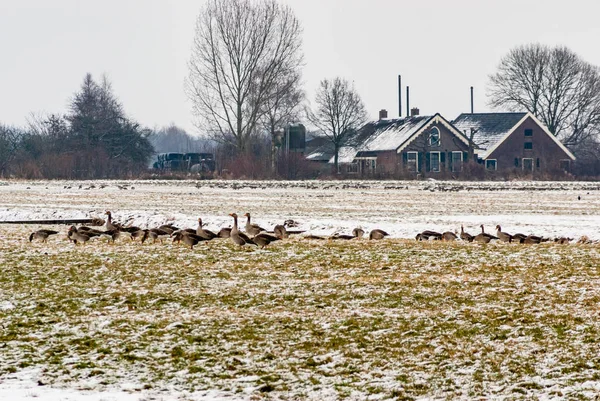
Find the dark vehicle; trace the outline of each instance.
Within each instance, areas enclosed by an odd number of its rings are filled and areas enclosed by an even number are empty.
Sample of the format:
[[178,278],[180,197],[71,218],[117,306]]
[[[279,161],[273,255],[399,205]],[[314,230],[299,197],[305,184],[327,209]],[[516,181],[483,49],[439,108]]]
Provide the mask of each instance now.
[[158,155],[157,160],[153,165],[154,168],[163,171],[184,171],[200,173],[201,172],[212,172],[215,168],[214,155],[211,153],[164,153]]

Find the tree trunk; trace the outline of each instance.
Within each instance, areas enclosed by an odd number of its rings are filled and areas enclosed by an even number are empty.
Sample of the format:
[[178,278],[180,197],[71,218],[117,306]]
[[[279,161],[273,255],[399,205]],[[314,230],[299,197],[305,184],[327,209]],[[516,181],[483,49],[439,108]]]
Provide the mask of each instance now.
[[336,142],[336,144],[334,144],[334,165],[335,173],[338,174],[340,173],[339,168],[338,162],[339,154],[339,146]]

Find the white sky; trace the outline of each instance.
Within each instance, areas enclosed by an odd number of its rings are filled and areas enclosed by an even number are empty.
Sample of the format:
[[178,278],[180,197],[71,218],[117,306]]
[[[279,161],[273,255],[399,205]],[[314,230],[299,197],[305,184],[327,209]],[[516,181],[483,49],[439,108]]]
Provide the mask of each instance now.
[[[470,107],[469,86],[475,86],[475,111],[488,111],[485,89],[488,75],[494,72],[500,58],[512,47],[531,42],[567,45],[589,62],[600,65],[600,25],[597,21],[600,5],[597,0],[286,0],[303,24],[305,64],[304,79],[310,99],[321,78],[340,76],[353,80],[372,117],[376,117],[379,109],[387,108],[391,117],[397,116],[397,75],[402,74],[403,84],[411,87],[411,106],[418,106],[423,114],[441,113],[452,120],[461,112],[468,112]],[[65,112],[70,97],[78,89],[85,74],[90,71],[97,79],[105,72],[129,115],[148,127],[158,127],[174,123],[194,133],[190,104],[183,89],[196,16],[204,0],[114,0],[92,1],[68,0],[0,0],[0,122],[21,125],[31,113]]]

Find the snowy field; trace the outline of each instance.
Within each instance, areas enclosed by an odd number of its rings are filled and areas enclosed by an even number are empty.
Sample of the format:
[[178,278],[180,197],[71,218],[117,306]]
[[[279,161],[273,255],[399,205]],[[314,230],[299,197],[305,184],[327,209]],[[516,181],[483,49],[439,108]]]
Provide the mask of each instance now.
[[236,249],[229,240],[215,240],[191,250],[170,243],[151,245],[121,241],[113,245],[101,240],[77,247],[67,241],[65,226],[52,226],[64,232],[44,244],[27,242],[27,235],[39,227],[30,225],[1,225],[0,242],[0,400],[203,400],[307,399],[311,400],[448,399],[596,399],[600,391],[600,249],[597,244],[540,245],[416,242],[413,238],[420,230],[455,231],[462,225],[474,235],[483,223],[489,233],[500,223],[504,231],[600,240],[600,183],[537,183],[359,182],[150,182],[146,181],[40,182],[0,182],[0,220],[16,220],[104,217],[104,210],[111,210],[116,220],[147,228],[169,222],[191,228],[200,216],[213,231],[233,223],[227,213],[252,212],[253,220],[267,228],[292,218],[301,230],[317,235],[348,234],[355,227],[385,229],[393,237],[382,241],[316,241],[296,236],[262,250]]

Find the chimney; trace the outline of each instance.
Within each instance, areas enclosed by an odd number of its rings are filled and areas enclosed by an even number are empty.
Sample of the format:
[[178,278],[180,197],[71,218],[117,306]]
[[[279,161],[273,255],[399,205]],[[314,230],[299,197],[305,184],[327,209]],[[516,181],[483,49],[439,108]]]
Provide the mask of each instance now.
[[411,108],[410,113],[411,118],[413,116],[418,116],[420,112],[420,110],[418,108],[414,107],[415,108]]
[[409,86],[406,86],[406,116],[409,117],[410,115],[409,109],[410,105],[410,91]]
[[379,120],[387,119],[388,117],[388,113],[386,109],[381,109],[379,112]]
[[474,114],[474,90],[473,86],[470,87],[471,97],[471,114]]
[[402,115],[402,95],[401,88],[402,90],[401,79],[401,75],[398,75],[398,93],[399,111],[399,117],[403,116]]

